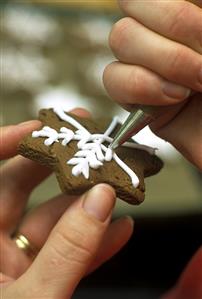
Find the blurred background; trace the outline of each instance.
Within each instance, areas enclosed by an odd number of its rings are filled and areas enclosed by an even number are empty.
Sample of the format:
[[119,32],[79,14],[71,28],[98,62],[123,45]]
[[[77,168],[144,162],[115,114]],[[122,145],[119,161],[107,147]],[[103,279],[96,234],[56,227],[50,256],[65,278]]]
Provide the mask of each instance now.
[[[83,107],[91,111],[94,117],[111,117],[117,114],[123,121],[128,114],[109,99],[104,89],[102,81],[102,75],[105,65],[115,60],[108,46],[108,36],[112,26],[122,15],[115,1],[111,0],[71,1],[41,1],[12,1],[0,0],[1,16],[0,30],[1,76],[1,92],[0,97],[1,121],[4,125],[22,122],[36,117],[40,108],[63,105],[66,111],[78,106]],[[148,127],[135,137],[138,142],[158,147],[158,155],[165,161],[165,166],[159,175],[146,179],[146,200],[142,205],[133,207],[118,200],[114,213],[114,218],[127,214],[132,216],[136,221],[136,230],[132,239],[124,250],[104,266],[82,282],[76,293],[74,298],[104,298],[152,298],[158,298],[159,294],[173,284],[187,261],[201,243],[202,239],[202,175],[192,166],[169,144],[153,135]],[[58,193],[59,189],[55,177],[51,177],[33,192],[29,205],[32,208]]]

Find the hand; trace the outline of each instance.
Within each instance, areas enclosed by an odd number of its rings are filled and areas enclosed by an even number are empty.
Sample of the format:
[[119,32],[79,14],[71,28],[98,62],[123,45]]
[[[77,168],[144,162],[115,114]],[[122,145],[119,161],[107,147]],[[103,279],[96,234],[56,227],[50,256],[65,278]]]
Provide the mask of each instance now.
[[161,299],[201,299],[202,297],[202,246],[201,246],[189,263],[183,272],[176,285],[167,293],[163,296],[162,295]]
[[[189,160],[202,170],[202,30],[202,9],[196,5],[202,6],[202,0],[196,0],[191,3],[187,1],[164,1],[156,0],[150,1],[120,0],[119,3],[122,10],[129,16],[122,19],[115,24],[110,35],[110,45],[115,55],[119,61],[112,63],[105,69],[104,76],[104,84],[110,96],[124,107],[130,109],[132,105],[136,104],[155,105],[171,105],[169,113],[153,123],[151,127],[154,132],[162,138],[172,143]],[[190,92],[194,90],[194,94]]]
[[[110,224],[111,213],[115,202],[115,192],[111,187],[105,184],[98,185],[88,192],[80,197],[68,196],[64,194],[59,195],[40,205],[23,217],[26,204],[30,194],[35,187],[50,174],[49,170],[34,162],[17,155],[1,167],[1,185],[0,208],[1,258],[0,270],[2,273],[0,279],[2,298],[14,298],[18,299],[33,298],[69,299],[80,280],[88,273],[92,271],[116,253],[129,239],[133,230],[133,221],[127,217],[117,220]],[[1,128],[0,158],[4,159],[16,155],[17,144],[27,134],[36,129],[42,124],[38,121],[32,121],[23,124]],[[32,255],[27,254],[18,248],[15,242],[11,237],[16,230],[27,238],[32,246]],[[81,116],[89,116],[86,112],[78,108],[74,113]]]

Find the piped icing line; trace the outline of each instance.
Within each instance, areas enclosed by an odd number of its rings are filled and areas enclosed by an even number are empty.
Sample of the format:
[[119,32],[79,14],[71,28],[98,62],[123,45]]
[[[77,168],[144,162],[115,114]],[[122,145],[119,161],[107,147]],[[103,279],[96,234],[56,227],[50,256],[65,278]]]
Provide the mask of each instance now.
[[139,184],[139,179],[135,173],[133,172],[131,168],[130,168],[120,159],[116,153],[113,153],[113,158],[117,163],[129,176],[131,178],[132,184],[135,188],[137,188]]
[[138,149],[143,150],[147,152],[151,155],[154,155],[156,151],[157,150],[159,149],[155,148],[154,148],[146,145],[134,143],[132,142],[126,142],[122,144],[122,146],[130,148]]
[[106,130],[103,135],[103,138],[108,137],[114,130],[119,122],[118,117],[116,116],[114,117],[113,118],[113,119],[109,126]]
[[[58,117],[64,121],[67,122],[77,129],[75,132],[65,127],[61,127],[59,132],[52,128],[45,126],[40,130],[32,133],[32,138],[43,137],[47,137],[44,142],[45,146],[49,146],[56,142],[62,139],[61,145],[66,146],[71,140],[78,140],[77,146],[79,150],[74,156],[73,158],[67,161],[67,164],[73,166],[72,173],[75,177],[81,174],[87,179],[89,179],[89,168],[96,169],[103,166],[104,161],[108,162],[113,159],[128,175],[131,179],[133,187],[137,187],[139,184],[139,180],[136,174],[132,170],[132,169],[125,164],[111,148],[107,147],[102,143],[106,142],[111,143],[114,139],[108,136],[113,132],[119,122],[118,117],[114,117],[112,121],[106,131],[102,134],[92,134],[77,121],[72,117],[68,115],[60,108],[54,108],[53,110]],[[142,149],[147,151],[151,154],[154,154],[155,149],[144,145],[140,145],[135,143],[129,142],[125,142],[123,146],[134,148]]]
[[112,149],[108,147],[108,149],[106,146],[102,145],[103,150],[106,152],[106,161],[111,161],[112,159],[113,158],[116,162],[128,175],[131,178],[132,184],[135,188],[138,187],[139,183],[139,179],[135,173],[129,168],[127,164],[126,164],[120,159],[116,153],[111,150]]
[[86,129],[78,122],[72,117],[66,114],[63,109],[59,107],[55,107],[54,109],[53,107],[53,110],[55,113],[60,119],[65,121],[69,123],[73,126],[79,130],[84,131],[89,134],[88,130]]

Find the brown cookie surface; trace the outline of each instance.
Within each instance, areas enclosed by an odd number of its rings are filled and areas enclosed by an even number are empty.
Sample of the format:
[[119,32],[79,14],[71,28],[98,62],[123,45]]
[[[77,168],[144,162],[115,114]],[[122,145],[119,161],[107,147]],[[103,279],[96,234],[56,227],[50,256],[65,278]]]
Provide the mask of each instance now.
[[[89,178],[87,179],[81,174],[75,177],[72,173],[73,166],[66,163],[73,158],[78,150],[78,141],[74,140],[70,141],[66,146],[62,145],[60,140],[48,146],[43,143],[48,137],[41,137],[33,138],[31,133],[19,144],[18,152],[25,157],[36,161],[51,168],[55,171],[58,181],[62,191],[69,194],[79,195],[99,183],[105,183],[109,184],[115,188],[117,196],[123,200],[131,204],[140,204],[144,199],[144,194],[145,190],[144,177],[156,174],[162,168],[163,164],[161,160],[157,156],[149,154],[147,151],[133,148],[121,147],[116,150],[116,153],[121,160],[136,174],[139,180],[139,184],[136,188],[131,184],[131,179],[128,175],[113,159],[109,162],[105,161],[102,166],[96,169],[89,168]],[[62,126],[75,132],[77,129],[67,122],[63,120],[51,109],[44,109],[40,111],[39,118],[42,122],[42,127],[47,126],[59,132]],[[65,113],[71,116],[90,132],[92,134],[100,134],[106,131],[108,125],[104,125],[101,120],[97,122],[88,119],[84,119],[69,113]]]

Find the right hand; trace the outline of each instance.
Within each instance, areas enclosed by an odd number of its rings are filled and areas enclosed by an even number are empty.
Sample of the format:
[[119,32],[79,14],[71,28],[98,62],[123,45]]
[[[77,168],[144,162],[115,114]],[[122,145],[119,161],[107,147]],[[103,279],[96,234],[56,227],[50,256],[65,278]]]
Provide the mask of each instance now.
[[165,1],[155,0],[151,1],[119,0],[121,9],[129,16],[122,19],[115,24],[110,35],[110,45],[118,61],[114,62],[106,67],[104,74],[104,82],[106,89],[111,97],[125,108],[129,110],[134,104],[153,105],[171,105],[170,112],[153,123],[151,127],[154,132],[162,138],[170,142],[189,160],[202,170],[202,8],[202,0],[193,0],[193,4],[186,1]]

